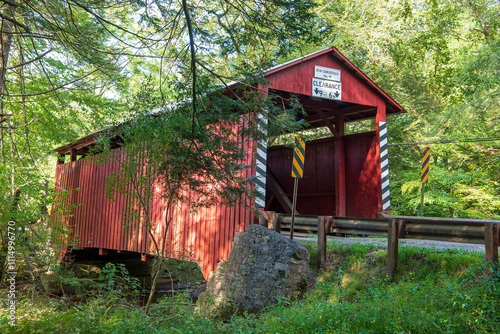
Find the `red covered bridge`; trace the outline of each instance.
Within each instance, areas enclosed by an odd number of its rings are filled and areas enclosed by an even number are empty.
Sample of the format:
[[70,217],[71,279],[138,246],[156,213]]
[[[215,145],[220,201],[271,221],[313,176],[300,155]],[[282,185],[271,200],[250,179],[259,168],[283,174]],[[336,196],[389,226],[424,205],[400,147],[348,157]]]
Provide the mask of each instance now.
[[[379,211],[390,211],[387,156],[386,115],[402,112],[402,107],[391,98],[358,69],[335,48],[331,47],[275,67],[267,71],[264,76],[272,84],[266,89],[269,94],[287,99],[292,95],[297,96],[307,114],[296,116],[305,120],[312,128],[326,126],[332,137],[306,142],[304,174],[298,189],[297,211],[302,214],[359,217],[375,217]],[[144,228],[138,220],[126,229],[121,222],[128,198],[118,195],[113,203],[106,201],[103,186],[105,180],[115,166],[98,166],[92,163],[92,157],[85,157],[95,143],[93,134],[55,150],[61,155],[69,155],[69,162],[58,161],[55,184],[56,189],[71,190],[81,188],[67,199],[69,203],[81,204],[74,209],[74,216],[67,221],[72,228],[76,242],[75,246],[83,250],[98,249],[101,255],[110,250],[124,252],[136,252],[144,255],[152,254],[152,246]],[[175,219],[168,231],[168,256],[180,258],[189,255],[199,263],[206,278],[221,260],[228,258],[235,232],[244,230],[257,219],[248,206],[240,205],[229,207],[222,205],[201,209],[195,214],[189,213],[189,202],[176,207]],[[245,171],[248,177],[257,176],[256,186],[260,193],[255,202],[261,210],[290,213],[293,182],[291,175],[292,159],[292,149],[281,146],[267,147],[247,141],[248,164],[256,166]],[[367,119],[375,120],[372,131],[353,134],[345,134],[346,123]],[[164,210],[164,204],[160,198],[152,200],[151,207],[156,233],[161,233]],[[248,203],[248,198],[242,198],[240,203]]]

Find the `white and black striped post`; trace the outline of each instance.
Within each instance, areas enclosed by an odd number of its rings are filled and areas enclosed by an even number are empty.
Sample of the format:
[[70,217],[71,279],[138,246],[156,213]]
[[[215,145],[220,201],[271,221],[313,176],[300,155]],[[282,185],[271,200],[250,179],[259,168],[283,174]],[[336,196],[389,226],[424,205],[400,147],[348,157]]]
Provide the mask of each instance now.
[[388,148],[387,127],[386,122],[379,122],[380,146],[381,173],[382,195],[382,207],[383,211],[390,211],[390,197],[389,174],[388,152]]
[[255,203],[257,208],[265,208],[266,186],[266,176],[267,154],[267,127],[268,121],[266,117],[261,114],[258,114],[258,127],[264,136],[265,137],[257,142],[256,169],[256,192]]

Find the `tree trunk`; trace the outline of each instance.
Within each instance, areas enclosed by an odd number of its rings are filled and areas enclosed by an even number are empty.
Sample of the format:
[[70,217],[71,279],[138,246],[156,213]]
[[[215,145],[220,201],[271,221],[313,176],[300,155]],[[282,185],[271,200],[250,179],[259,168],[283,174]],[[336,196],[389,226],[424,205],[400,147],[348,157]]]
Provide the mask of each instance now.
[[[153,234],[150,234],[152,239],[156,246],[157,256],[155,260],[155,264],[153,267],[153,271],[156,273],[153,279],[149,297],[145,307],[145,313],[147,314],[155,292],[159,276],[163,273],[163,268],[166,269],[170,278],[172,290],[173,290],[173,281],[172,276],[167,267],[164,263],[165,255],[164,257],[167,238],[167,233],[169,229],[172,219],[170,216],[173,198],[169,197],[167,206],[165,214],[165,229],[163,235],[161,247],[160,249],[158,245]],[[172,294],[173,297],[173,291]]]
[[153,266],[154,276],[151,287],[150,292],[145,308],[145,313],[147,314],[149,310],[149,308],[153,299],[154,293],[155,293],[158,280],[162,272],[163,262],[162,258],[159,256],[155,258],[155,265]]
[[[12,35],[14,23],[6,19],[2,19],[1,38],[1,50],[0,73],[0,93],[4,94],[5,90],[5,86],[6,72],[12,39]],[[2,12],[3,15],[14,19],[15,11],[15,7],[9,4],[4,4],[4,8]]]
[[[12,35],[14,23],[4,18],[3,17],[1,26],[0,37],[1,42],[0,67],[0,113],[3,117],[0,117],[0,124],[1,124],[8,119],[4,116],[3,95],[6,90],[6,74],[10,49],[12,41]],[[14,18],[16,8],[12,5],[8,4],[3,5],[2,15],[10,18]],[[2,133],[0,137],[1,143],[2,155],[2,159],[4,165],[6,162],[5,158],[4,145],[4,139],[3,128]],[[8,125],[10,128],[10,121]]]

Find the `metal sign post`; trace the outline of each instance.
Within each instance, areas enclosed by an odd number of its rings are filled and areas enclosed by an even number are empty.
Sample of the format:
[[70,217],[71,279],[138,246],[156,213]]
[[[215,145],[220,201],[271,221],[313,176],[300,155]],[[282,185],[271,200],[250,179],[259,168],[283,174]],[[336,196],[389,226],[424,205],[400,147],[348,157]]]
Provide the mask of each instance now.
[[296,200],[298,184],[298,179],[300,178],[295,178],[294,181],[293,199],[292,208],[292,217],[291,224],[290,239],[294,240],[293,239],[294,227],[295,218],[296,204]]
[[429,172],[430,156],[430,149],[429,147],[425,147],[424,149],[422,161],[421,181],[422,185],[421,196],[421,201],[420,216],[423,216],[424,199],[425,193],[425,185],[428,181]]
[[296,207],[297,197],[298,179],[303,177],[304,160],[305,152],[305,143],[300,137],[296,136],[295,141],[293,158],[292,171],[292,177],[295,177],[294,184],[293,198],[292,209],[292,219],[291,224],[290,239],[294,240],[293,239],[294,226],[295,218]]

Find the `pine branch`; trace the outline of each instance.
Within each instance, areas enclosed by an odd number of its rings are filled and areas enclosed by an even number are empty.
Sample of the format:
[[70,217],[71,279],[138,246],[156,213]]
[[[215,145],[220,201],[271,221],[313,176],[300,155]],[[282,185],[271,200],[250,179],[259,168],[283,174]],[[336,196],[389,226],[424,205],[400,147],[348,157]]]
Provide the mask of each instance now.
[[192,81],[192,106],[193,110],[192,115],[192,135],[194,135],[195,124],[196,106],[196,60],[195,47],[192,24],[186,2],[186,0],[182,0],[182,4],[187,24],[188,30],[190,47],[191,57],[191,69],[193,78]]
[[92,9],[74,0],[71,0],[67,2],[69,3],[70,2],[74,3],[77,7],[79,7],[90,14],[98,20],[98,21],[106,23],[122,31],[139,39],[140,40],[148,40],[156,43],[161,42],[161,40],[149,38],[140,35],[124,28],[108,20],[94,12]]
[[23,24],[12,18],[5,15],[0,12],[0,18],[4,19],[5,20],[9,21],[15,25],[23,28],[24,29],[28,32],[30,31],[29,27]]
[[23,67],[29,64],[38,60],[39,60],[45,56],[49,53],[53,51],[52,48],[41,55],[29,61],[16,65],[9,67],[6,68],[6,70],[9,70],[20,67]]
[[22,7],[25,5],[15,2],[16,1],[5,0],[1,0],[3,3],[8,4],[12,6]]
[[80,81],[94,73],[97,72],[109,64],[113,60],[110,60],[96,69],[78,78],[61,85],[58,86],[46,91],[28,94],[10,94],[6,93],[0,94],[0,95],[12,97],[22,97],[35,96],[44,95],[55,91],[64,88],[64,87],[74,83]]
[[30,124],[37,120],[35,119],[33,119],[28,122],[22,125],[16,126],[5,127],[1,127],[1,128],[6,129],[17,129],[28,126]]

